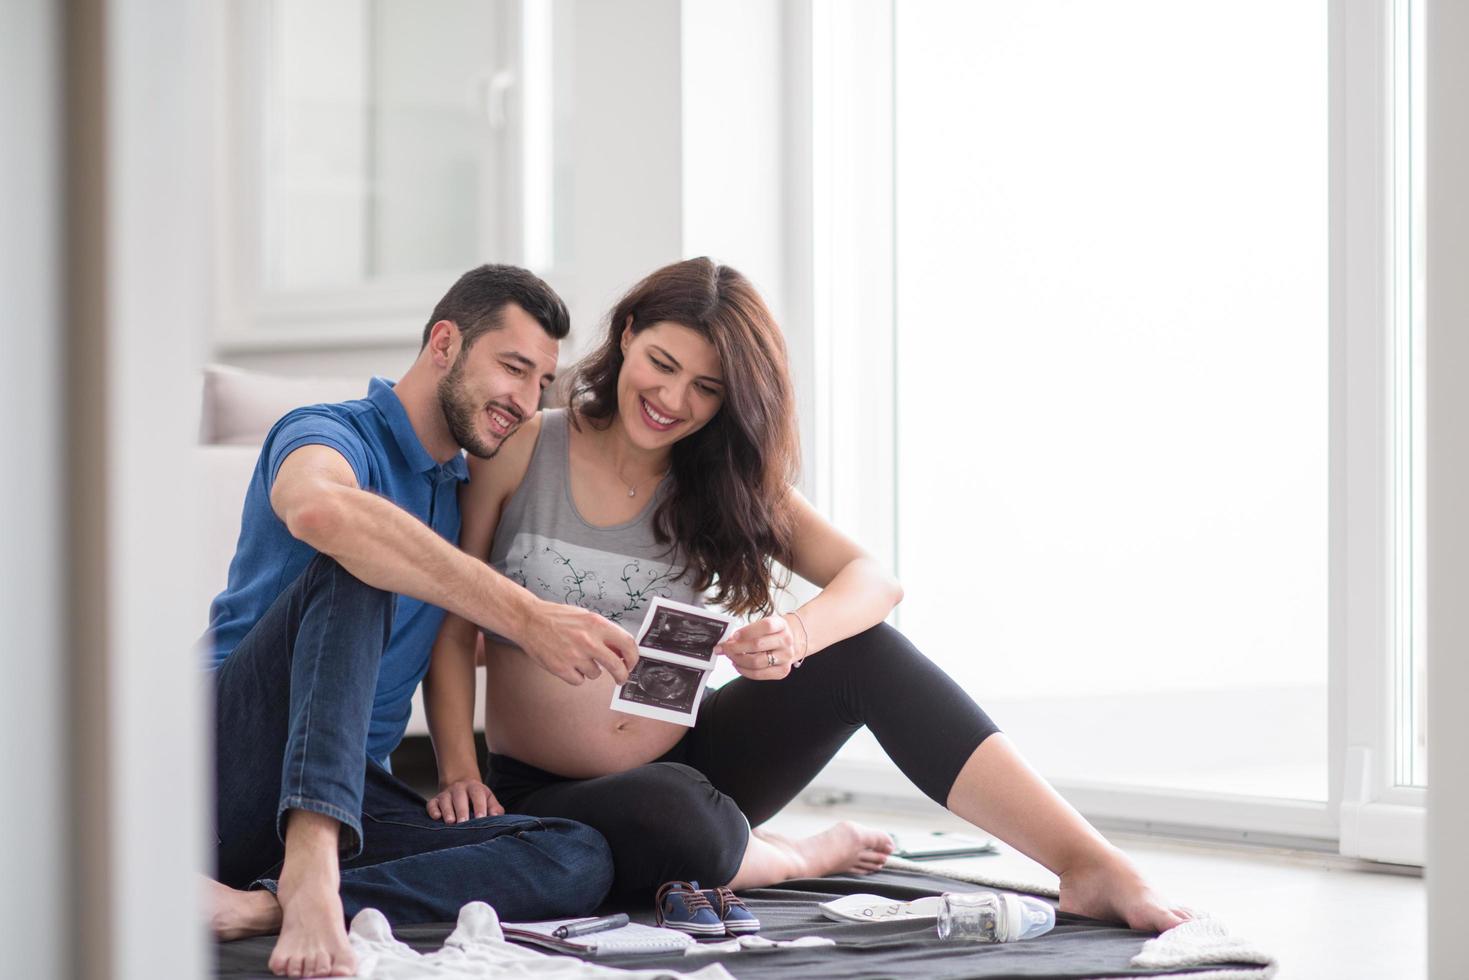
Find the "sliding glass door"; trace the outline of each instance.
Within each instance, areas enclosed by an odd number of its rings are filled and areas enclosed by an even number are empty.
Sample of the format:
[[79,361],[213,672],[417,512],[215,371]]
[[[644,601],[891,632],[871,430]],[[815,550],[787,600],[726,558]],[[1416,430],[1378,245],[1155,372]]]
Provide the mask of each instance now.
[[[1387,860],[1420,862],[1424,765],[1422,694],[1422,257],[1421,6],[1418,0],[1204,3],[1044,0],[1022,4],[864,0],[859,10],[816,0],[814,70],[818,381],[818,484],[837,519],[897,566],[907,594],[896,623],[989,709],[1040,769],[1093,817],[1326,848]],[[875,742],[858,739],[832,774],[852,788],[893,789]],[[890,75],[891,101],[841,94]],[[854,391],[835,366],[861,360],[864,384]],[[873,286],[875,269],[891,270],[891,301]]]
[[1012,5],[923,1],[896,4],[897,492],[903,629],[987,704],[1045,773],[1057,779],[1321,800],[1327,799],[1327,179],[1326,10],[1323,4],[1031,3]]

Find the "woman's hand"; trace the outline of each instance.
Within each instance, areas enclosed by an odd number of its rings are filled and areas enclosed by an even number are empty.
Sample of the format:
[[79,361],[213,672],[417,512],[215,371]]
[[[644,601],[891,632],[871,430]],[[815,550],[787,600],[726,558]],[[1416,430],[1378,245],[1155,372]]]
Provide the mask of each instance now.
[[744,626],[716,647],[716,651],[728,657],[742,676],[755,680],[778,680],[788,676],[797,660],[803,657],[802,644],[784,617],[773,615]]
[[474,818],[503,815],[505,811],[489,788],[477,778],[453,781],[427,803],[427,811],[430,817],[448,824],[464,822]]

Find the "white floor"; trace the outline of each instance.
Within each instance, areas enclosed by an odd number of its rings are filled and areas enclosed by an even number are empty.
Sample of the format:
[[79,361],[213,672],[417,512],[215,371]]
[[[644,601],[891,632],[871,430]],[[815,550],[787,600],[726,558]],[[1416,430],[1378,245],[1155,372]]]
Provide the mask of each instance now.
[[[1232,931],[1276,955],[1282,980],[1412,980],[1426,976],[1425,896],[1423,879],[1387,868],[1321,854],[1174,842],[1112,834],[1111,839],[1126,850],[1170,900],[1213,914]],[[768,824],[784,834],[809,834],[841,818],[897,831],[960,830],[966,825],[948,814],[923,815],[912,812],[883,812],[846,806],[814,807],[797,802]],[[1055,884],[1055,877],[1022,855],[1004,848],[999,855],[972,859],[976,866],[1024,880]]]

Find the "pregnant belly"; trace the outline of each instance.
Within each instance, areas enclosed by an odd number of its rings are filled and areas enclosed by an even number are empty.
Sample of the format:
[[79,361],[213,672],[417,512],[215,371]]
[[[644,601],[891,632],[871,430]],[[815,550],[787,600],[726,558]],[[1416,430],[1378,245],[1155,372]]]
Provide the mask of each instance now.
[[538,666],[518,648],[497,644],[486,644],[485,733],[490,752],[507,755],[531,765],[570,778],[589,778],[619,772],[653,761],[669,750],[688,731],[685,727],[617,712],[609,707],[615,683],[607,673],[573,687]]

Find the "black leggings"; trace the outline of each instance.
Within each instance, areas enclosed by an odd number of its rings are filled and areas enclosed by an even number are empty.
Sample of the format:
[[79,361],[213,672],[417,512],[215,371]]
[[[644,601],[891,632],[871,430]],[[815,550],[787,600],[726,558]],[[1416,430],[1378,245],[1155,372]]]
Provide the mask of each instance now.
[[983,710],[951,679],[891,626],[881,624],[814,655],[782,681],[758,681],[740,677],[709,694],[700,707],[697,724],[661,759],[618,774],[572,781],[502,755],[490,755],[487,783],[509,812],[570,818],[598,829],[610,843],[615,866],[614,895],[640,900],[666,880],[698,880],[707,886],[727,884],[741,866],[750,830],[776,814],[810,783],[855,731],[866,724],[901,771],[928,796],[944,806],[953,783],[976,747],[998,729]]

